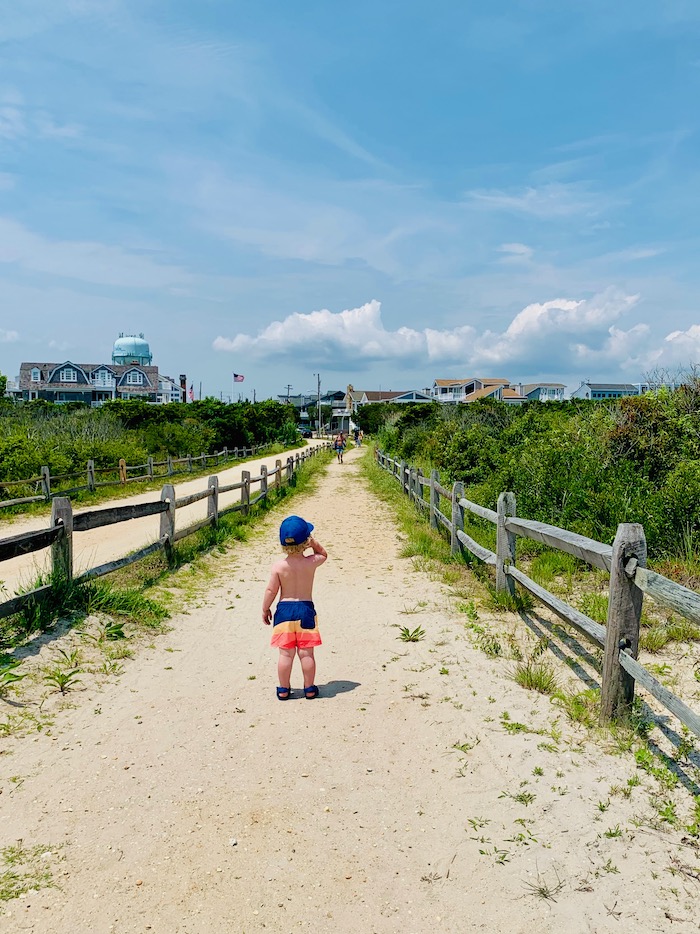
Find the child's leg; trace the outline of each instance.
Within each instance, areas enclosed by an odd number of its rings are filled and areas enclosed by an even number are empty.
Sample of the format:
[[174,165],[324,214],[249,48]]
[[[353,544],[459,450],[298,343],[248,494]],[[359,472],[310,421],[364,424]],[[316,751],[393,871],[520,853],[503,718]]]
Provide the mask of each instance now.
[[279,686],[289,688],[292,668],[294,657],[296,652],[296,648],[288,649],[279,648],[278,673],[278,680]]
[[308,648],[300,648],[297,650],[301,664],[304,678],[304,688],[309,687],[315,684],[316,664],[314,654],[314,647]]

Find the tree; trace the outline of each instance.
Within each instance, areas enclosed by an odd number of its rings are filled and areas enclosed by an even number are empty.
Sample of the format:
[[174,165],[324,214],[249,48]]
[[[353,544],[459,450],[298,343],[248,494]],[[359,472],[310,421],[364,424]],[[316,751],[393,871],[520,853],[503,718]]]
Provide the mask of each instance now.
[[0,372],[0,398],[4,397],[6,392],[7,384],[7,377]]

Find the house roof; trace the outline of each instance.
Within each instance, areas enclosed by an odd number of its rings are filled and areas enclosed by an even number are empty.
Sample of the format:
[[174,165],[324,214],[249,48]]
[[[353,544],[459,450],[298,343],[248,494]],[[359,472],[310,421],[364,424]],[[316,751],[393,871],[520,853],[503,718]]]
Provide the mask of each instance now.
[[474,391],[465,396],[464,402],[468,403],[479,399],[486,398],[492,395],[500,388],[502,388],[500,384],[496,385],[488,385]]
[[522,394],[513,388],[509,387],[503,387],[502,394],[504,398],[516,399],[520,399],[525,400],[526,396]]
[[565,384],[556,383],[538,382],[539,383],[522,384],[522,392],[526,394],[538,388],[549,388],[566,389]]
[[369,402],[391,401],[391,400],[404,394],[411,390],[401,391],[371,390],[361,392],[359,399],[366,397]]
[[[117,381],[127,372],[136,369],[145,373],[152,386],[129,385],[129,392],[147,392],[158,383],[158,366],[137,364],[75,363],[71,361],[65,361],[60,363],[52,362],[22,362],[20,367],[19,382],[19,389],[35,388],[40,385],[45,389],[49,375],[58,367],[72,366],[85,372],[88,376],[91,372],[101,369],[107,369],[116,375]],[[51,388],[70,389],[77,391],[83,391],[86,384],[72,382],[64,383],[53,380],[50,384]],[[41,372],[41,380],[39,384],[31,379],[31,370],[38,367]]]
[[596,390],[600,391],[605,390],[625,390],[632,391],[630,390],[638,391],[638,385],[633,384],[611,383],[583,383],[582,385],[588,386],[592,390]]

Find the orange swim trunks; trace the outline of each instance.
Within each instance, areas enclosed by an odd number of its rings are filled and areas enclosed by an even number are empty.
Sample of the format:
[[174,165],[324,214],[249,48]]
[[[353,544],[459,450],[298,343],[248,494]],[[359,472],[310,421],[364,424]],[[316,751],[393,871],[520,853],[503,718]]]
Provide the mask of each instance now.
[[322,644],[313,601],[284,600],[279,602],[274,614],[271,646],[282,649],[309,648]]

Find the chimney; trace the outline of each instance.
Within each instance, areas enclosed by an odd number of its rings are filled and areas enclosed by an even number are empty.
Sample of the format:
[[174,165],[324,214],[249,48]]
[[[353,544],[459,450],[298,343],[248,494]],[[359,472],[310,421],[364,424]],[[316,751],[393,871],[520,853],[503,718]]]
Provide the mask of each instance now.
[[187,383],[186,374],[180,374],[179,378],[181,394],[181,402],[186,402],[187,398]]

